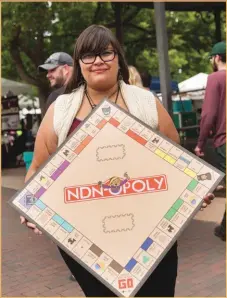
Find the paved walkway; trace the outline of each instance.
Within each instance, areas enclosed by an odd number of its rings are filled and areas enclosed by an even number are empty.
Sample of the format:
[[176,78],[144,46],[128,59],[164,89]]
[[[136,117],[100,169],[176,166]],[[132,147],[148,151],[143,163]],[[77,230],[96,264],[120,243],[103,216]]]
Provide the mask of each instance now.
[[[3,170],[2,175],[2,286],[2,296],[11,296],[24,297],[41,296],[46,297],[61,296],[65,297],[74,296],[83,296],[78,284],[68,279],[69,272],[59,254],[55,244],[45,236],[37,236],[30,230],[25,228],[19,224],[19,218],[18,213],[7,204],[8,199],[15,193],[15,189],[22,188],[25,171],[22,167],[18,169]],[[226,256],[225,243],[213,236],[213,230],[216,224],[222,217],[225,204],[225,198],[216,198],[210,207],[202,212],[199,212],[187,229],[184,231],[179,240],[179,269],[176,290],[176,296],[192,296],[203,297],[207,296],[218,297],[226,297]]]

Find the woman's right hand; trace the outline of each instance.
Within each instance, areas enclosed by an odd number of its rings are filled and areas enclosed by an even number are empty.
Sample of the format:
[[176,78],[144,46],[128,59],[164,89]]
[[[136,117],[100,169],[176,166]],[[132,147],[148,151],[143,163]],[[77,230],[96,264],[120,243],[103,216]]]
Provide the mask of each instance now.
[[42,233],[36,226],[35,224],[29,222],[24,218],[26,217],[20,216],[20,220],[21,224],[25,224],[28,228],[33,229],[34,233],[38,235],[41,235]]

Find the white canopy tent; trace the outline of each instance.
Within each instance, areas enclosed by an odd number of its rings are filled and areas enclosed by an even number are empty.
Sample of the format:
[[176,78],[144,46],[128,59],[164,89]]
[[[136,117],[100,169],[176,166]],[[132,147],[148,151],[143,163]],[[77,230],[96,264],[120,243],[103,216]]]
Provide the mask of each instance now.
[[27,84],[18,82],[2,78],[1,79],[1,95],[3,96],[7,94],[10,91],[16,95],[23,94],[32,94],[32,87],[34,86]]
[[[202,73],[200,73],[178,84],[179,90],[179,91],[181,94],[181,100],[188,99],[190,99],[194,101],[204,101],[205,91],[207,83],[208,74]],[[178,98],[174,99],[177,100],[178,100]]]
[[[32,85],[27,84],[14,81],[2,78],[1,79],[1,95],[4,96],[10,91],[11,92],[15,95],[18,96],[18,104],[20,108],[23,111],[20,111],[20,116],[22,117],[28,113],[33,114],[39,114],[41,113],[39,99],[38,97],[34,97],[33,94],[34,90]],[[29,108],[29,110],[26,109]]]
[[205,90],[207,82],[208,74],[202,73],[200,73],[178,84],[179,90],[181,92],[189,92],[201,90]]

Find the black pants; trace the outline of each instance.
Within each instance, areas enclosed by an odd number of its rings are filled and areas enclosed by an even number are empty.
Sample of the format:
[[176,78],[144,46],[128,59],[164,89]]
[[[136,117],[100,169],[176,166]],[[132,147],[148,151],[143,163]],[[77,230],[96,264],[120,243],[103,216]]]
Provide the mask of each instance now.
[[[226,144],[225,144],[221,146],[216,148],[216,152],[218,168],[225,173],[226,173]],[[226,212],[225,210],[222,221],[221,222],[221,228],[223,233],[226,234]]]
[[[163,259],[156,268],[136,295],[138,297],[174,297],[177,274],[178,259],[177,252],[177,244],[176,242]],[[86,297],[115,297],[117,296],[113,293],[97,279],[72,258],[61,249],[59,247],[59,250],[65,262],[76,279],[84,293]]]

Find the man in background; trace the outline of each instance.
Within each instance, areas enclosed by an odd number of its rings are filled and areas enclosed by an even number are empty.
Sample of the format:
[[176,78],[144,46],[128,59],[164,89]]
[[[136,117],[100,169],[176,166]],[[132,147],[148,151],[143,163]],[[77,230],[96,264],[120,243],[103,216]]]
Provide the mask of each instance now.
[[73,59],[70,55],[64,52],[56,52],[51,55],[44,63],[38,67],[39,71],[46,71],[47,75],[46,76],[50,83],[51,88],[55,89],[50,94],[47,100],[45,108],[45,112],[46,112],[51,104],[55,101],[58,96],[64,93],[66,85],[68,82],[70,78],[72,73]]
[[[214,133],[214,144],[218,166],[221,171],[226,172],[226,42],[220,42],[215,44],[210,54],[210,61],[212,65],[214,72],[208,76],[207,84],[204,102],[202,109],[201,121],[200,126],[200,133],[197,145],[195,149],[195,154],[200,157],[204,156],[204,148],[207,140],[209,136],[211,129]],[[222,221],[220,225],[216,227],[214,231],[215,235],[224,241],[226,241],[226,213],[225,211]]]
[[[54,53],[41,65],[38,68],[39,71],[46,71],[47,75],[46,76],[50,83],[50,86],[54,89],[50,94],[47,99],[46,105],[45,108],[45,114],[51,104],[55,101],[57,97],[64,93],[67,84],[71,76],[73,67],[73,58],[68,54],[64,52],[57,52],[55,53]],[[75,281],[75,277],[71,273],[70,278],[71,280]]]

